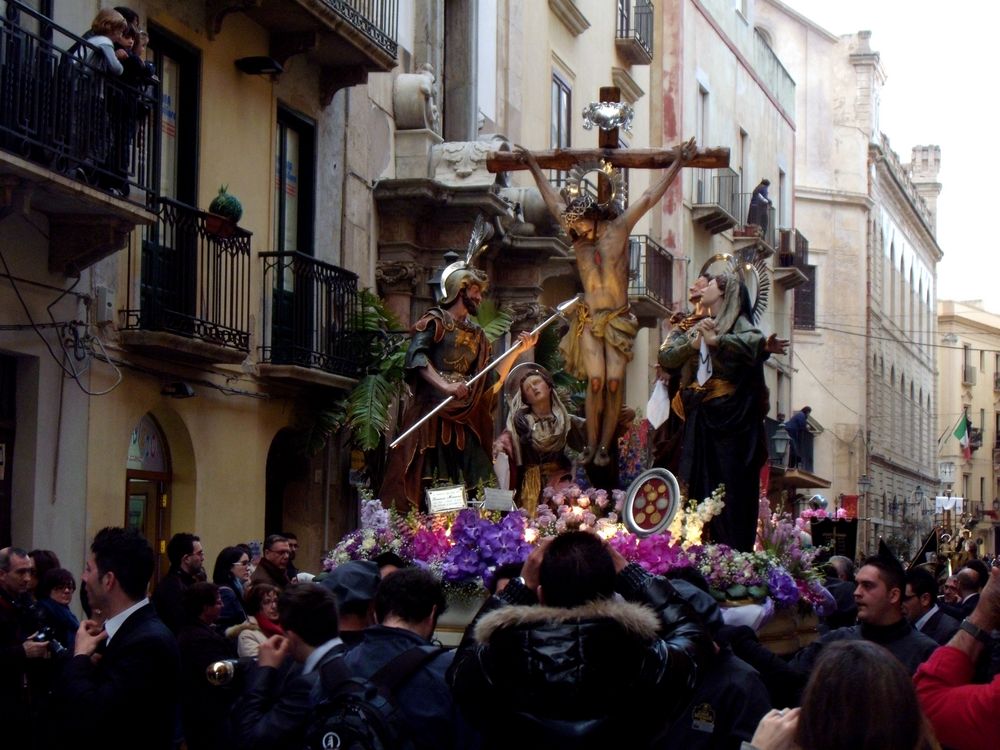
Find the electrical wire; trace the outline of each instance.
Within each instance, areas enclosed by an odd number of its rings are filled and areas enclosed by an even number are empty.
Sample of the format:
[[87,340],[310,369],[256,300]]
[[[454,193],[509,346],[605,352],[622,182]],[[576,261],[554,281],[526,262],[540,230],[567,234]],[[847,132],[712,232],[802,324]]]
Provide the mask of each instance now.
[[102,351],[104,347],[99,338],[88,335],[81,339],[77,326],[83,325],[86,330],[87,324],[81,321],[71,321],[63,326],[63,331],[73,330],[74,351],[73,355],[66,349],[65,334],[60,334],[58,340],[63,356],[62,362],[43,333],[43,328],[60,328],[52,313],[52,307],[69,294],[73,293],[80,280],[79,275],[70,287],[62,292],[45,309],[52,323],[46,324],[36,322],[18,286],[3,253],[0,249],[0,260],[9,283],[32,329],[45,347],[53,361],[67,377],[71,378],[82,392],[89,396],[106,395],[119,386],[123,379],[122,373],[114,364],[110,362],[118,378],[111,388],[97,392],[92,391],[82,383],[79,376],[88,370],[89,365],[79,372],[70,361],[71,356],[81,355],[77,361],[85,361],[90,342],[96,339]]

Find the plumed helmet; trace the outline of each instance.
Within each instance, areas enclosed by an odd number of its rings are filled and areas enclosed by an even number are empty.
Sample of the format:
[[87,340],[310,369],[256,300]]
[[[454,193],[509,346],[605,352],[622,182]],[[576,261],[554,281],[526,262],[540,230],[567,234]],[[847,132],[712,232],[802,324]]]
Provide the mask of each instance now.
[[460,290],[474,284],[478,285],[484,293],[488,287],[488,278],[484,272],[469,266],[463,261],[458,261],[445,268],[441,277],[441,298],[438,304],[445,305],[451,305],[457,298]]

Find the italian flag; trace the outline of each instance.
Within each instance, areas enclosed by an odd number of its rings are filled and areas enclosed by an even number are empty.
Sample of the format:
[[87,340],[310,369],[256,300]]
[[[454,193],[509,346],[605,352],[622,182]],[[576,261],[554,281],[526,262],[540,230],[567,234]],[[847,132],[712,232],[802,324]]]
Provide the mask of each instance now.
[[969,460],[972,454],[970,445],[969,424],[967,416],[964,412],[953,434],[959,441],[961,446],[964,459]]

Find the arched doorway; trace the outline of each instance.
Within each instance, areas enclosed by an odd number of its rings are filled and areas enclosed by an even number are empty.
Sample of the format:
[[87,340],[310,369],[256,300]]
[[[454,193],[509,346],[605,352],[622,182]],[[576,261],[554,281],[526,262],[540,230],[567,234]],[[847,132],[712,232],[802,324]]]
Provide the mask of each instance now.
[[334,439],[316,456],[307,456],[302,451],[301,436],[289,428],[277,432],[269,449],[266,466],[265,533],[294,532],[299,539],[299,550],[295,565],[302,570],[315,573],[319,571],[321,558],[327,549],[356,524],[356,515],[348,510],[354,503],[353,490],[346,484],[348,453],[340,448]]
[[160,426],[150,414],[145,414],[131,431],[126,470],[125,528],[135,528],[148,539],[157,553],[157,565],[153,580],[158,581],[169,565],[166,556],[166,543],[170,535],[170,492],[171,470],[169,447]]

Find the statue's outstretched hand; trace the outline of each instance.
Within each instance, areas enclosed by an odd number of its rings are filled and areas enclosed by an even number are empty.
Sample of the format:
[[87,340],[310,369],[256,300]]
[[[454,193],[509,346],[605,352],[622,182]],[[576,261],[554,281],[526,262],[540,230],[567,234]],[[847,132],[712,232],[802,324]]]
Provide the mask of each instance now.
[[765,350],[771,354],[778,354],[783,355],[787,354],[787,350],[790,343],[788,339],[779,338],[776,334],[772,333],[767,339],[765,343]]
[[512,151],[515,154],[519,155],[524,161],[524,162],[530,166],[537,166],[537,162],[533,154],[525,147],[519,144],[513,144]]
[[680,160],[682,164],[689,161],[697,155],[697,147],[696,138],[692,137],[692,138],[680,145]]

